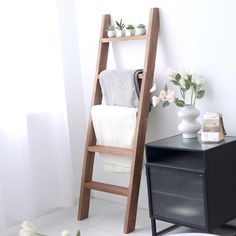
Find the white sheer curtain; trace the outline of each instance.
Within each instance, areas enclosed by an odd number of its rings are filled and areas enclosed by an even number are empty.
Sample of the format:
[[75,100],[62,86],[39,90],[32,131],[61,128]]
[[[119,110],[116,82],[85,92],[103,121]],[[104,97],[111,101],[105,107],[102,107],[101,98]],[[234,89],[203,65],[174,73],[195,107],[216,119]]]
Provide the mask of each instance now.
[[55,208],[73,205],[73,187],[72,162],[70,154],[64,93],[62,61],[60,47],[56,0],[1,0],[0,5],[0,124],[0,228],[27,219],[31,218]]

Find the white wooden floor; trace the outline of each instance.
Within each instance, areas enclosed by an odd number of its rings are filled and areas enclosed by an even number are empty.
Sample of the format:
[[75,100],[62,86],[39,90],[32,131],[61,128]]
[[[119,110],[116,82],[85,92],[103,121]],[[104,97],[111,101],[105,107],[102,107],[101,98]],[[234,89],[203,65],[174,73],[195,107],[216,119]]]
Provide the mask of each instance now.
[[[77,207],[62,209],[46,215],[40,217],[36,219],[27,219],[36,225],[39,233],[45,234],[49,236],[61,236],[61,231],[65,229],[71,232],[71,236],[75,236],[77,229],[81,229],[81,236],[115,236],[126,235],[122,233],[123,227],[124,214],[125,210],[123,205],[107,201],[96,199],[92,199],[91,202],[90,213],[90,217],[87,219],[79,222],[76,220],[77,212]],[[128,235],[131,236],[151,236],[151,228],[148,210],[140,209],[138,210],[137,223],[136,230]],[[234,236],[236,233],[236,228],[223,227],[218,229],[214,230],[214,234],[225,236]],[[20,225],[16,225],[0,231],[0,236],[18,236],[18,232],[20,228]],[[191,230],[190,228],[182,227],[177,229],[166,235],[177,233],[192,232],[198,232],[195,230]],[[157,228],[162,229],[169,224],[162,222],[157,222]],[[236,225],[236,220],[233,224]]]

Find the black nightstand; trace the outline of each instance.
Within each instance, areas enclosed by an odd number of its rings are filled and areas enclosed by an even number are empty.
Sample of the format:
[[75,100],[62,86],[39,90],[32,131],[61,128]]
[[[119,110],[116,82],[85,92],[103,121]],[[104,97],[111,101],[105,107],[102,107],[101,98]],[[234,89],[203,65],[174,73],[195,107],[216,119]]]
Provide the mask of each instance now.
[[[150,214],[152,225],[152,236],[163,234],[179,226],[185,226],[197,228],[209,232],[235,218],[236,218],[236,137],[225,137],[225,140],[219,143],[209,144],[202,143],[199,138],[193,139],[183,139],[180,135],[145,144],[146,154],[146,168],[148,192]],[[156,233],[156,219],[176,224]]]

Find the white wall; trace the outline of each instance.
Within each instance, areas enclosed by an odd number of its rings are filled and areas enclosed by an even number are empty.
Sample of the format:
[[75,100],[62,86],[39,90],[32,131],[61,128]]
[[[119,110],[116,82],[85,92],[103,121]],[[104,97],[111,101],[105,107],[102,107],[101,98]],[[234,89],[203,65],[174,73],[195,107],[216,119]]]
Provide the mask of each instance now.
[[[113,19],[122,19],[127,23],[137,24],[141,22],[147,24],[149,11],[149,7],[160,7],[160,13],[161,27],[159,37],[155,78],[161,87],[164,83],[162,73],[166,67],[173,67],[179,69],[184,67],[191,68],[192,71],[202,75],[207,79],[206,90],[206,97],[197,104],[202,114],[206,111],[218,111],[223,113],[226,131],[231,135],[236,135],[236,126],[235,122],[236,110],[236,95],[235,91],[236,83],[235,57],[236,53],[236,30],[235,26],[236,18],[235,12],[236,4],[234,0],[167,0],[125,1],[117,1],[105,0],[95,1],[87,0],[82,2],[77,0],[76,5],[77,28],[79,48],[80,64],[80,74],[78,75],[82,81],[76,82],[83,86],[84,105],[85,110],[81,109],[80,112],[85,112],[86,118],[88,117],[93,83],[95,72],[97,53],[99,35],[100,31],[101,15],[106,13],[110,13]],[[169,136],[178,133],[176,126],[178,122],[176,114],[178,109],[174,106],[163,109],[159,108],[152,111],[149,118],[147,136],[147,142]],[[143,67],[143,62],[144,42],[134,42],[131,44],[127,42],[113,44],[109,58],[109,67],[124,68],[138,68]],[[108,174],[103,172],[101,164],[96,161],[94,179],[105,181],[117,184],[128,184],[128,177],[124,175]],[[146,183],[144,171],[143,173],[141,187],[140,202],[140,206],[147,206]],[[73,120],[73,110],[77,111],[73,104],[68,101],[71,111],[71,120]],[[74,131],[78,132],[78,124],[72,121]],[[76,89],[67,88],[72,91],[70,96],[76,96]],[[95,196],[105,197],[109,195],[97,192]],[[118,199],[113,196],[109,196],[109,199]],[[78,140],[83,142],[80,137]],[[72,140],[75,144],[76,140]]]

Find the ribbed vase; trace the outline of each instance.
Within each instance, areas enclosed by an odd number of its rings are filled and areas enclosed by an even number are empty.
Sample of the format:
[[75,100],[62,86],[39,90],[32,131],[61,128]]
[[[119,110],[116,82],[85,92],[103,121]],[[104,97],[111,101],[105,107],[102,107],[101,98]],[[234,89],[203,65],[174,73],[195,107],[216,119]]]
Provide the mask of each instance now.
[[196,138],[197,136],[198,131],[202,128],[201,127],[200,123],[196,120],[200,114],[199,110],[196,109],[195,106],[188,105],[183,107],[178,111],[178,117],[182,120],[181,122],[178,126],[178,130],[182,133],[184,139],[185,138]]

